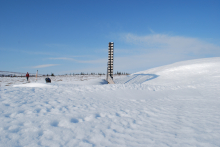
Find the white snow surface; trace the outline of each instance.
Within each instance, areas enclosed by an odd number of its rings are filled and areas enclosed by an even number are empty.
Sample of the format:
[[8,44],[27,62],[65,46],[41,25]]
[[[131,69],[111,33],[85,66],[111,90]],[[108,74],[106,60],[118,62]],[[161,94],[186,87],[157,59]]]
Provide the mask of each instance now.
[[13,85],[13,87],[50,87],[50,85],[49,84],[37,83],[29,83],[27,84]]
[[105,76],[59,76],[51,77],[53,83],[45,83],[43,77],[36,79],[32,77],[29,82],[25,82],[25,78],[20,78],[0,77],[1,86],[0,97],[0,146],[29,146],[33,147],[42,146],[49,146],[53,147],[66,146],[80,146],[84,147],[101,146],[122,147],[120,146],[145,147],[156,147],[179,146],[186,147],[190,146],[207,147],[220,147],[220,89],[220,58],[207,58],[203,59],[185,61],[140,72],[127,76],[122,76],[114,77],[115,84],[106,85]]

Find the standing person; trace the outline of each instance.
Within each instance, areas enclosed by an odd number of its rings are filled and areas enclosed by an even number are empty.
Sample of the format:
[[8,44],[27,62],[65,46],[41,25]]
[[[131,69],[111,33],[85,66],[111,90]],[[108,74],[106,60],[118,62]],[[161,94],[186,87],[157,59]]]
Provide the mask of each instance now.
[[27,80],[28,82],[29,75],[28,71],[26,75]]

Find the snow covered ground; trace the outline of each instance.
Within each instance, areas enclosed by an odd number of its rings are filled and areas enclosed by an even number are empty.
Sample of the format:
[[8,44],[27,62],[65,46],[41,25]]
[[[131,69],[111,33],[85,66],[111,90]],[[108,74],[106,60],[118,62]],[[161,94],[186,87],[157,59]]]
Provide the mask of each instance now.
[[220,89],[220,58],[208,58],[204,59],[185,61],[140,72],[127,76],[115,77],[114,79],[117,84],[111,85],[106,84],[105,76],[93,76],[75,77],[71,76],[63,77],[60,76],[52,77],[52,84],[46,84],[43,77],[38,79],[35,83],[35,78],[30,79],[30,83],[27,83],[21,79],[1,77],[0,114],[0,146],[50,146],[54,147],[59,146],[112,146],[116,147],[127,146],[159,147],[174,146],[183,146],[220,147]]
[[[49,76],[49,77],[52,81],[52,83],[71,83],[75,85],[77,84],[80,85],[94,85],[107,84],[107,83],[104,79],[107,77],[104,75],[75,75],[69,76],[69,75],[67,76]],[[45,83],[45,80],[46,76],[41,76],[36,79],[35,75],[34,77],[29,77],[29,81],[27,81],[26,77],[0,77],[1,87],[18,85],[20,86],[24,86],[26,85],[21,85],[19,84],[37,83]],[[123,76],[117,76],[116,79],[121,77]]]

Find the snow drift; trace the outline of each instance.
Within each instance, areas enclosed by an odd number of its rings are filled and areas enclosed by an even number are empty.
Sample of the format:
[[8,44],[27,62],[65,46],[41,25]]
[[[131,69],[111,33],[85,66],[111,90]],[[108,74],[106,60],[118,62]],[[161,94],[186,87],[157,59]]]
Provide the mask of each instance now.
[[172,85],[176,84],[180,85],[189,84],[199,84],[203,83],[208,82],[211,80],[215,80],[215,76],[216,77],[220,76],[220,72],[219,68],[220,62],[220,57],[215,57],[217,58],[209,58],[192,60],[179,62],[172,64],[143,71],[135,73],[127,77],[121,79],[117,79],[115,83],[128,84],[147,84]]

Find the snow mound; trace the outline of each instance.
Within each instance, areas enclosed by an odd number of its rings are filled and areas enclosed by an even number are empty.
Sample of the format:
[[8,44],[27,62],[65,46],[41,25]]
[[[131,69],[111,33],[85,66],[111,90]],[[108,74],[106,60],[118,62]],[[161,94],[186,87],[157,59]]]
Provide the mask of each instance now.
[[176,84],[180,85],[185,84],[193,84],[210,81],[210,80],[214,80],[213,77],[218,77],[220,74],[220,57],[215,57],[217,58],[210,58],[191,60],[179,62],[172,64],[151,69],[143,71],[138,72],[128,76],[120,79],[116,79],[115,82],[117,84],[155,84],[159,85],[170,84],[172,85],[176,83]]
[[198,59],[185,61],[179,62],[172,64],[155,68],[144,71],[138,72],[134,74],[154,74],[163,75],[170,74],[174,75],[175,74],[184,75],[191,76],[189,75],[205,74],[210,73],[208,74],[215,72],[219,72],[220,58],[220,57],[215,57],[217,58],[212,58]]

